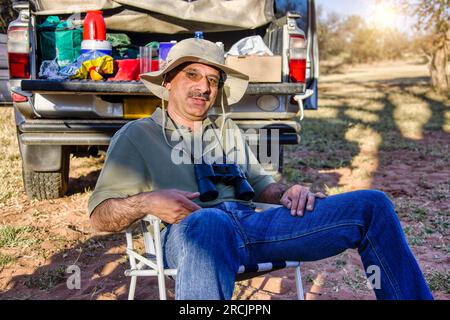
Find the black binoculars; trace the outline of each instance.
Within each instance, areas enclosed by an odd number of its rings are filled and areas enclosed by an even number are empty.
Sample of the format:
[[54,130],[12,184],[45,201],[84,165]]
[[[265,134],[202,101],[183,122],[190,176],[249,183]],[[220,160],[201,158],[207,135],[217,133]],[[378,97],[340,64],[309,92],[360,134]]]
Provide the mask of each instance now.
[[202,202],[211,201],[217,198],[219,194],[215,186],[216,183],[221,182],[225,183],[227,185],[233,185],[235,190],[235,194],[238,199],[248,201],[252,199],[255,194],[253,189],[248,182],[244,174],[239,166],[235,164],[212,164],[203,163],[199,164],[195,164],[194,169],[198,188],[200,195],[199,197]]

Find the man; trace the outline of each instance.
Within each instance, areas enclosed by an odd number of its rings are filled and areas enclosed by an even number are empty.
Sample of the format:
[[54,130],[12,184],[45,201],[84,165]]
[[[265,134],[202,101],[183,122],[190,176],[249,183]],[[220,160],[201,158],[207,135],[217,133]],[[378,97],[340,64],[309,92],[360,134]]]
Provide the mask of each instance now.
[[[163,110],[159,109],[149,118],[137,120],[124,126],[112,139],[104,166],[89,202],[89,209],[92,225],[99,231],[119,232],[150,212],[166,223],[163,233],[164,262],[170,268],[177,268],[176,299],[230,299],[233,293],[235,276],[240,265],[274,261],[312,261],[336,255],[349,248],[357,248],[367,273],[378,270],[381,284],[374,289],[378,299],[433,299],[417,263],[407,244],[392,204],[385,194],[379,191],[365,190],[326,197],[321,194],[314,194],[306,187],[299,185],[287,187],[274,181],[270,175],[263,175],[261,169],[236,126],[231,120],[226,121],[224,111],[221,119],[212,120],[206,116],[216,100],[222,105],[236,103],[244,95],[248,82],[248,77],[224,65],[223,51],[212,42],[198,39],[187,39],[176,44],[168,54],[166,69],[142,75],[142,80],[151,92],[163,100]],[[188,152],[192,141],[209,130],[218,130],[215,146],[223,147],[225,129],[233,129],[238,153],[236,160],[253,190],[255,201],[283,205],[256,213],[250,200],[240,196],[235,186],[216,180],[214,187],[217,192],[216,197],[200,200],[199,175],[197,164],[202,163],[205,150],[199,156]],[[176,132],[182,138],[182,143],[174,144],[172,140]],[[175,160],[180,154],[189,156],[190,162]]]

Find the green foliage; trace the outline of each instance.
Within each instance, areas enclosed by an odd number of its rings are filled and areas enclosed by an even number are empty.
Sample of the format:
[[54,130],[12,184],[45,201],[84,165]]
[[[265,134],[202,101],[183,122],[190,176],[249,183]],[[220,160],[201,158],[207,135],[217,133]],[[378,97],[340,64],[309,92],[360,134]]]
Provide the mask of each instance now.
[[[438,48],[445,49],[448,54],[448,45],[450,41],[449,24],[450,19],[449,14],[450,0],[396,0],[396,4],[399,10],[416,19],[416,32],[411,35],[392,29],[381,30],[368,25],[361,16],[347,16],[343,17],[334,12],[326,12],[322,6],[318,6],[317,10],[318,22],[318,35],[320,58],[325,60],[336,59],[344,63],[359,63],[370,62],[385,59],[400,59],[409,54],[421,54],[428,58],[425,62],[430,61]],[[441,65],[440,69],[446,70]]]
[[429,58],[430,62],[431,85],[437,91],[444,92],[448,92],[450,88],[450,78],[446,72],[448,68],[448,59],[450,52],[450,0],[417,0],[413,1],[405,0],[396,0],[399,6],[412,17],[416,17],[416,27],[418,31],[428,31],[431,35],[431,39],[427,43],[429,52],[431,53]]
[[400,0],[402,6],[412,15],[417,16],[417,28],[420,29],[432,30],[435,34],[440,33],[445,34],[449,30],[450,22],[449,12],[450,4],[450,0],[416,0],[414,1]]
[[17,258],[10,255],[8,255],[0,253],[0,267],[3,267],[11,263],[16,261],[17,259]]
[[42,290],[49,291],[57,285],[65,280],[66,275],[65,271],[67,266],[62,265],[54,269],[44,271],[36,275],[31,276],[25,281],[25,285],[29,288],[36,288]]
[[446,272],[432,271],[432,272],[426,275],[426,278],[431,290],[436,291],[443,291],[448,294],[450,293],[450,272]]
[[37,228],[30,226],[17,227],[11,226],[2,226],[0,229],[0,248],[7,248],[24,247],[32,245],[37,243],[40,241],[34,235],[38,230]]
[[410,39],[406,34],[394,29],[390,29],[381,31],[374,27],[368,26],[361,16],[354,15],[342,18],[336,12],[330,12],[325,15],[322,7],[319,6],[317,11],[318,15],[318,31],[319,51],[321,59],[340,59],[344,63],[358,63],[371,62],[384,59],[400,59],[413,48],[413,39]]

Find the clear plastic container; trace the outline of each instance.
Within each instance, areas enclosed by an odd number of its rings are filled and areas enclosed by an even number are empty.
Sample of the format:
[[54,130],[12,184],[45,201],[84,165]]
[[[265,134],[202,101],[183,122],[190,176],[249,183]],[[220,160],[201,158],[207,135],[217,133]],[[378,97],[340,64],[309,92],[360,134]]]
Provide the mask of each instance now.
[[140,71],[141,75],[143,73],[151,72],[159,70],[159,63],[158,59],[153,58],[158,56],[158,49],[152,46],[140,46],[139,49]]

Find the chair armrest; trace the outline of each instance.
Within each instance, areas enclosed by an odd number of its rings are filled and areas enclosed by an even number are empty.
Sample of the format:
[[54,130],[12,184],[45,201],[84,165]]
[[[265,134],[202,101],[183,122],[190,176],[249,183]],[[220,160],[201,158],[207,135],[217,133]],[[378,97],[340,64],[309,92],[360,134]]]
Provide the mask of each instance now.
[[143,223],[143,221],[149,222],[152,227],[155,223],[159,224],[161,223],[161,219],[160,218],[150,214],[149,214],[136,221],[125,230],[125,233],[130,234],[132,234],[134,229],[134,227],[136,224]]
[[148,214],[141,219],[142,220],[149,222],[159,222],[162,220],[158,217],[150,214]]

